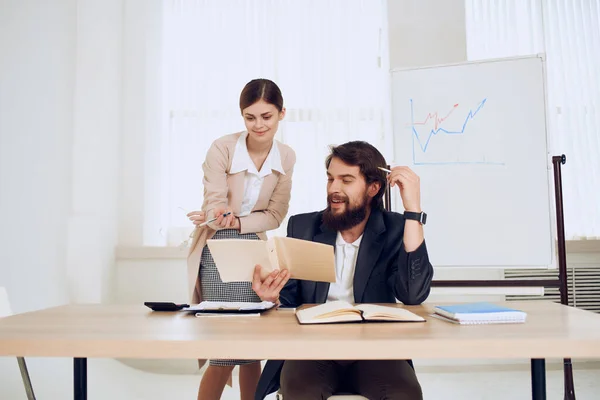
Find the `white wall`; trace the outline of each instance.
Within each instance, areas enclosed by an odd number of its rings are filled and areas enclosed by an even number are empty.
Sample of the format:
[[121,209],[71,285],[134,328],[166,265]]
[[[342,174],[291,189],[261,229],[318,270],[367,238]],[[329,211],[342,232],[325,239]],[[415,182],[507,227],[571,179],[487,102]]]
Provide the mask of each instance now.
[[[160,88],[152,83],[158,81],[157,75],[160,71],[160,31],[162,0],[128,0],[124,2],[123,45],[123,104],[121,150],[121,173],[119,177],[119,207],[120,213],[118,229],[119,244],[126,246],[141,246],[144,242],[144,232],[150,230],[157,233],[160,226],[160,218],[154,218],[150,210],[156,210],[152,203],[160,201],[146,194],[157,192],[152,185],[156,185],[158,181],[148,180],[148,176],[159,176],[161,159],[147,159],[148,149],[160,146],[160,132],[162,128],[159,109],[160,104]],[[145,224],[149,224],[153,228],[145,229]],[[151,153],[157,154],[158,150]]]
[[5,286],[13,304],[13,311],[20,312],[68,302],[66,273],[68,216],[71,203],[71,163],[73,128],[73,97],[75,80],[76,18],[76,1],[51,2],[1,0],[0,5],[0,273],[0,286]]
[[118,234],[118,197],[120,157],[122,101],[122,55],[123,5],[122,0],[82,0],[77,5],[76,66],[73,119],[71,208],[68,223],[68,247],[67,270],[71,300],[78,302],[100,302],[107,297],[111,285]]
[[388,0],[388,24],[391,68],[412,67],[460,62],[467,60],[466,43],[465,9],[464,0]]
[[82,302],[99,302],[107,293],[114,264],[114,251],[117,241],[117,193],[121,103],[121,46],[122,0],[102,1],[68,1],[52,2],[3,0],[0,4],[1,77],[0,108],[0,222],[2,226],[0,246],[0,285],[7,288],[15,313],[73,301]]

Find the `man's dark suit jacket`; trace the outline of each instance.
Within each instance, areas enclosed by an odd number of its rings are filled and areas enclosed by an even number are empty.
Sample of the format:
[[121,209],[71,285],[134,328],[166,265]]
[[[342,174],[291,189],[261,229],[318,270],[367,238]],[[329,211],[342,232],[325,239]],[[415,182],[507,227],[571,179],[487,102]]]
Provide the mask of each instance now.
[[[355,303],[395,303],[397,299],[408,306],[422,303],[430,294],[430,285],[433,275],[433,268],[429,261],[425,241],[415,251],[408,253],[404,250],[403,239],[405,219],[402,214],[372,209],[360,245],[356,263],[353,286]],[[323,211],[293,216],[288,221],[288,237],[314,241],[335,246],[337,232],[327,229],[322,223]],[[281,304],[285,307],[297,307],[305,303],[326,303],[330,283],[299,280],[290,280],[280,293]],[[269,394],[279,389],[279,377],[284,360],[268,360],[263,371],[256,391],[255,400],[261,400]]]

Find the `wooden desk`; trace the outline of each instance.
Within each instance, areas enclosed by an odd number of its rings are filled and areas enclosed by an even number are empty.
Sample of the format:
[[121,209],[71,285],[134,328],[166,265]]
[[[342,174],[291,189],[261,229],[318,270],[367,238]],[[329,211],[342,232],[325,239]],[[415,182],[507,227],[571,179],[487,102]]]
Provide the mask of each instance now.
[[[460,326],[429,317],[432,305],[406,307],[427,319],[426,323],[393,323],[314,325],[299,325],[292,311],[272,310],[259,317],[196,317],[183,313],[152,312],[144,306],[84,305],[70,305],[12,316],[0,320],[0,356],[73,357],[75,361],[75,399],[86,399],[86,359],[90,357],[103,358],[182,358],[197,359],[224,358],[247,359],[422,359],[429,358],[516,359],[575,358],[579,357],[600,358],[600,315],[549,302],[511,302],[505,304],[528,312],[527,322],[523,324]],[[538,371],[531,377],[535,380],[545,379],[544,371]]]

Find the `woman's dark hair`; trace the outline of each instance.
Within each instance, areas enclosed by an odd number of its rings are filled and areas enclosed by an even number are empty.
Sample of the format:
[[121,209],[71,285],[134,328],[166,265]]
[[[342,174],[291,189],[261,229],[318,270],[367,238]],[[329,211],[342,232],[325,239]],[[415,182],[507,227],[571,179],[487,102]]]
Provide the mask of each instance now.
[[363,141],[352,141],[338,146],[332,147],[331,152],[326,159],[326,167],[328,170],[331,161],[334,157],[339,159],[346,164],[359,167],[361,173],[365,178],[367,185],[377,182],[381,185],[377,194],[372,198],[371,205],[371,209],[383,209],[383,196],[387,185],[387,181],[385,172],[378,169],[378,167],[386,167],[386,161],[382,154],[372,145]]
[[254,79],[246,84],[241,93],[240,98],[240,110],[242,113],[244,109],[261,100],[273,105],[281,112],[283,108],[283,98],[280,89],[273,81],[266,79]]

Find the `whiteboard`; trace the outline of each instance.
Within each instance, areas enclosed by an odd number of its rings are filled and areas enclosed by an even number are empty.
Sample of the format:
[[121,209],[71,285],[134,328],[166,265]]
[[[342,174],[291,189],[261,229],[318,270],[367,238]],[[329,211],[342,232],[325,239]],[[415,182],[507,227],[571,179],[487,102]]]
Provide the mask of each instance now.
[[[546,122],[544,61],[542,56],[490,60],[452,65],[391,71],[395,164],[410,166],[421,177],[421,204],[428,217],[425,227],[425,237],[432,265],[440,266],[550,267],[554,264],[554,235],[550,178],[551,159],[548,152]],[[395,210],[403,210],[400,196],[394,193]]]

